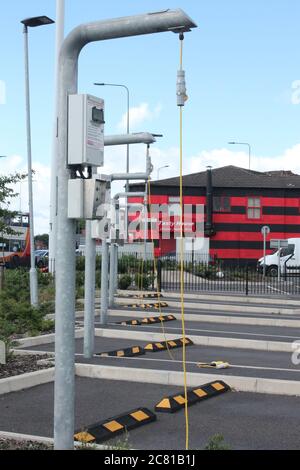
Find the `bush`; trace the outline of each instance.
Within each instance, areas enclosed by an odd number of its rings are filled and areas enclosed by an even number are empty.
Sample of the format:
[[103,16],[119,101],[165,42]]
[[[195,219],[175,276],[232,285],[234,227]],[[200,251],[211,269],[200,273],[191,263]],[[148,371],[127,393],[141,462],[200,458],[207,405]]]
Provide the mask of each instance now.
[[79,256],[77,257],[76,258],[76,271],[84,271],[85,269],[85,257],[83,256]]
[[32,307],[28,301],[21,301],[17,300],[3,291],[0,295],[0,339],[4,341],[9,348],[12,336],[18,334],[27,334],[33,336],[42,332],[50,330],[53,326],[54,322],[50,320],[45,320],[44,316],[47,311],[48,314],[47,306],[44,306],[37,308]]
[[142,275],[139,273],[138,272],[135,276],[135,284],[138,289],[148,289],[150,285],[151,281],[150,277],[144,274]]
[[130,275],[124,275],[120,277],[118,284],[119,289],[123,290],[127,290],[130,286],[132,282],[132,279]]

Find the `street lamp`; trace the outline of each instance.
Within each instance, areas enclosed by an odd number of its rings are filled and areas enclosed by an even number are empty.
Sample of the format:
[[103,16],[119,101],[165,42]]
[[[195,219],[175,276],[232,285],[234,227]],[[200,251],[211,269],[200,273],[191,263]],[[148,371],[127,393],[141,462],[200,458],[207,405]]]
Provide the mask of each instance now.
[[158,168],[157,171],[157,180],[159,180],[159,173],[161,169],[168,168],[171,166],[169,165],[165,165],[163,166]]
[[[127,134],[129,134],[130,130],[129,112],[130,108],[130,99],[129,90],[127,86],[122,84],[102,83],[94,83],[94,85],[99,86],[106,86],[121,87],[125,89],[127,93]],[[126,169],[126,173],[129,173],[129,143],[127,146],[127,150]],[[126,193],[128,190],[128,181],[127,179],[126,188]]]
[[25,19],[20,22],[24,25],[24,46],[25,68],[25,83],[26,105],[26,116],[27,138],[27,151],[28,173],[28,185],[29,207],[30,229],[30,296],[32,306],[38,306],[38,292],[37,273],[35,265],[34,240],[34,229],[33,206],[32,172],[32,163],[31,140],[30,104],[29,68],[28,37],[28,28],[42,26],[54,23],[55,22],[46,16],[40,16]]
[[251,145],[249,143],[237,142],[228,142],[229,145],[243,145],[248,146],[249,156],[249,171],[251,168]]

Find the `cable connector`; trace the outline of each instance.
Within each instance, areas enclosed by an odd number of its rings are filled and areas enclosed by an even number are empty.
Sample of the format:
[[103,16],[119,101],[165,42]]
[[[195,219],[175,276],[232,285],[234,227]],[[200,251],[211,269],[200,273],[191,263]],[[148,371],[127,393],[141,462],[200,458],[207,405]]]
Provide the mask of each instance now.
[[184,106],[188,98],[187,94],[185,76],[185,71],[183,70],[178,70],[177,75],[177,94],[176,92],[177,98],[177,106]]

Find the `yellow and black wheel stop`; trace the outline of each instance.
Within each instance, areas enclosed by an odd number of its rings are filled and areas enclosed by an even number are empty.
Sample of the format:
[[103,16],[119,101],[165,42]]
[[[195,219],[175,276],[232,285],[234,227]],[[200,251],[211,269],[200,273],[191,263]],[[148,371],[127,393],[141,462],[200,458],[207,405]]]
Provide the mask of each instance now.
[[139,320],[133,319],[135,320],[131,320],[114,323],[117,325],[125,325],[123,326],[127,325],[136,326],[141,325],[141,321]]
[[74,436],[74,440],[86,443],[93,443],[97,444],[113,438],[118,435],[150,423],[156,421],[156,415],[146,408],[138,408],[121,415],[88,426],[85,431],[77,432]]
[[165,302],[157,302],[155,303],[149,303],[135,304],[131,304],[125,305],[119,304],[119,306],[126,308],[131,308],[138,309],[136,308],[145,309],[149,309],[153,308],[154,309],[158,309],[168,307],[168,304]]
[[172,315],[168,315],[166,316],[152,317],[148,317],[141,320],[140,319],[140,324],[153,324],[157,323],[173,321],[177,319]]
[[[231,388],[225,382],[221,381],[215,381],[210,383],[188,390],[187,395],[187,405],[191,406],[203,400],[217,396],[231,390]],[[185,396],[184,391],[164,398],[155,406],[155,411],[169,413],[173,413],[179,411],[185,407]]]
[[143,355],[145,354],[145,349],[139,346],[134,346],[129,348],[107,352],[96,353],[95,355],[101,357],[131,357]]
[[185,346],[189,346],[194,344],[193,341],[188,338],[182,339],[184,338],[180,338],[180,339],[171,340],[159,342],[151,343],[147,344],[143,349],[147,352],[156,352],[165,350],[170,349],[182,348],[185,343]]

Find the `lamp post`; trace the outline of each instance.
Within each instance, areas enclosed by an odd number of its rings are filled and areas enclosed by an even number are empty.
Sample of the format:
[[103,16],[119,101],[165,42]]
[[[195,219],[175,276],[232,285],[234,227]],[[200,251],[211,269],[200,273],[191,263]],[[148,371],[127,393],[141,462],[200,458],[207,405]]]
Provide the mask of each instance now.
[[169,165],[165,165],[163,166],[158,168],[157,171],[157,180],[159,180],[159,173],[161,169],[168,168],[171,166]]
[[239,142],[228,142],[229,145],[241,145],[248,146],[249,164],[249,171],[251,168],[251,145],[249,143]]
[[25,83],[26,105],[26,117],[27,139],[27,152],[28,174],[28,184],[29,206],[30,228],[30,295],[31,303],[34,307],[38,305],[38,293],[37,272],[35,266],[34,241],[34,229],[33,206],[32,174],[32,162],[31,139],[30,105],[29,67],[28,40],[28,27],[36,27],[54,23],[55,22],[46,16],[41,16],[39,17],[34,17],[25,19],[20,22],[24,25],[24,47],[25,69]]
[[[100,86],[105,86],[120,87],[125,89],[127,94],[127,134],[131,133],[130,132],[130,119],[129,115],[130,107],[130,95],[129,90],[127,86],[123,84],[107,83],[97,83],[97,82],[93,85]],[[126,172],[128,175],[129,171],[129,144],[127,144],[126,163]],[[126,236],[128,240],[128,207],[127,200],[128,200],[126,197]],[[129,180],[126,180],[126,184],[125,189],[126,192],[129,192]]]

